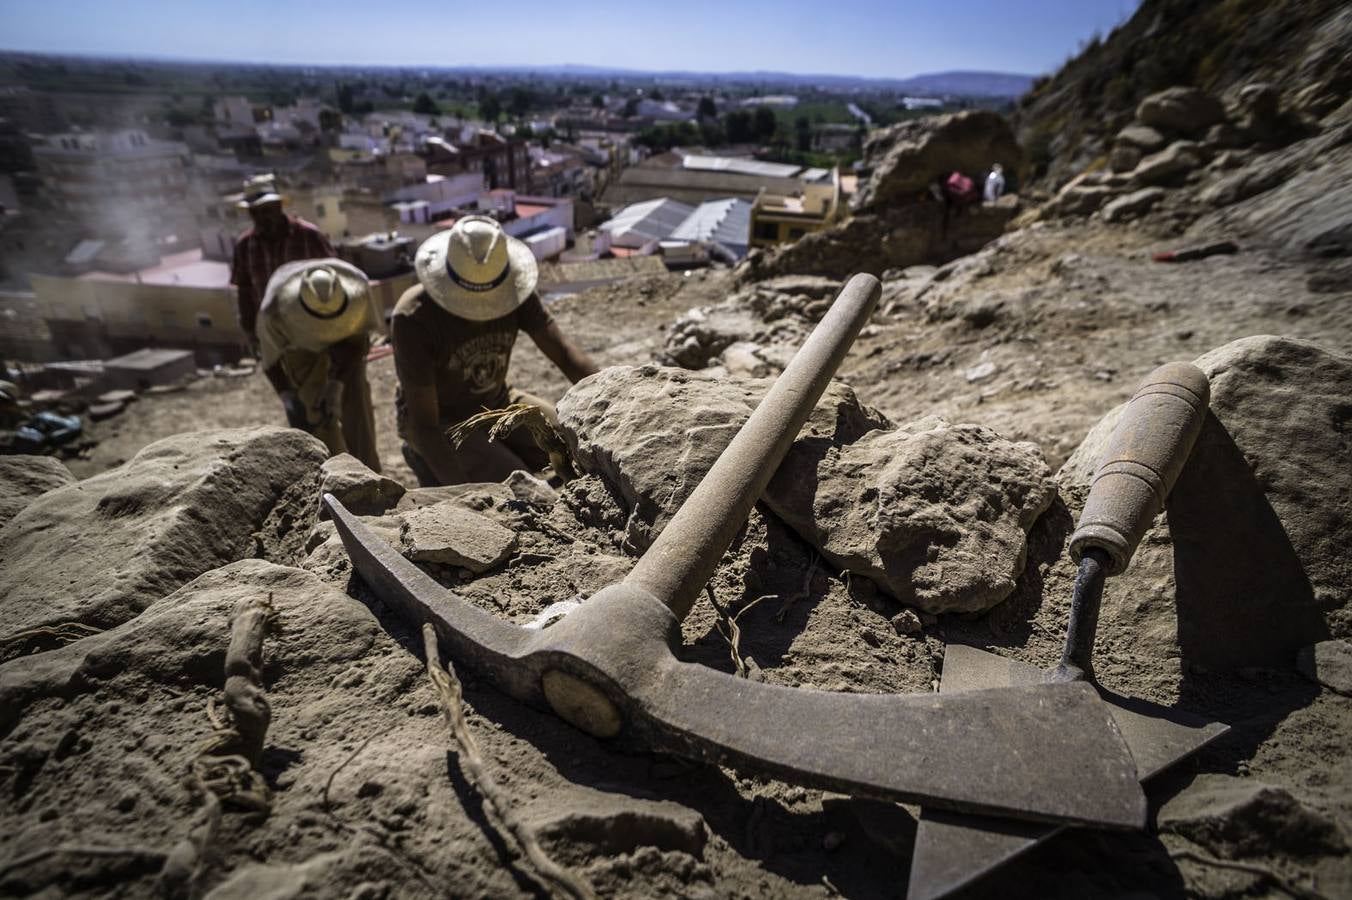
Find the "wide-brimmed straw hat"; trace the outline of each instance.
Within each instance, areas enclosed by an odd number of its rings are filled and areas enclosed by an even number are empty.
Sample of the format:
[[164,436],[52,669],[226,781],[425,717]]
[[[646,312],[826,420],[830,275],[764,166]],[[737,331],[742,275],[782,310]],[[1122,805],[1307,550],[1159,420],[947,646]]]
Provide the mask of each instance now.
[[326,346],[355,336],[369,326],[369,281],[358,268],[342,260],[329,258],[291,262],[279,267],[268,282],[263,307],[275,310],[285,333],[295,340],[314,346]]
[[242,198],[235,203],[238,209],[249,209],[269,203],[282,201],[283,197],[277,188],[275,176],[271,174],[264,174],[251,177],[244,181]]
[[489,217],[474,215],[459,219],[452,228],[428,238],[418,249],[415,259],[415,269],[421,284],[436,303],[457,316],[476,321],[487,321],[509,314],[534,292],[538,278],[538,267],[532,251],[522,242],[506,234],[497,221]]

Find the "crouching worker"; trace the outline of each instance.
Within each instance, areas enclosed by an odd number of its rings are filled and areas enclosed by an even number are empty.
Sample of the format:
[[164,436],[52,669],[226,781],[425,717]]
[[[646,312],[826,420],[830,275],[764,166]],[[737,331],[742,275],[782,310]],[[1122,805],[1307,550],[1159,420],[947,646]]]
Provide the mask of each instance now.
[[381,326],[364,273],[350,264],[337,259],[295,261],[280,266],[269,281],[259,313],[257,329],[262,368],[281,399],[290,426],[306,430],[323,441],[332,454],[349,453],[377,472],[381,470],[375,441],[373,412],[365,370],[370,334]]
[[532,251],[522,242],[505,234],[494,218],[470,215],[421,244],[414,261],[419,283],[406,291],[395,307],[391,328],[397,374],[396,413],[406,461],[424,486],[501,480],[515,469],[541,470],[549,459],[522,428],[502,442],[490,442],[482,430],[476,430],[456,449],[446,438],[447,429],[480,412],[518,403],[535,404],[552,421],[555,412],[550,404],[508,386],[507,373],[518,331],[524,331],[571,382],[598,371],[593,361],[561,332],[535,292],[538,270]]

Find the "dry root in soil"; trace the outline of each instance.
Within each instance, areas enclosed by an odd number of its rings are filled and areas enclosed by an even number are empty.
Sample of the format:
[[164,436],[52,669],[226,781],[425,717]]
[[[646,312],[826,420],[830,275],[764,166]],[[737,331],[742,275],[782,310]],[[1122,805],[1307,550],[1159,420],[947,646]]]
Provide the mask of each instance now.
[[465,439],[476,430],[485,426],[488,430],[487,436],[490,441],[501,440],[520,428],[524,428],[537,446],[547,453],[555,473],[566,482],[578,476],[565,442],[555,426],[546,417],[540,408],[530,404],[516,403],[500,409],[483,411],[447,430],[447,437],[455,447],[459,448]]

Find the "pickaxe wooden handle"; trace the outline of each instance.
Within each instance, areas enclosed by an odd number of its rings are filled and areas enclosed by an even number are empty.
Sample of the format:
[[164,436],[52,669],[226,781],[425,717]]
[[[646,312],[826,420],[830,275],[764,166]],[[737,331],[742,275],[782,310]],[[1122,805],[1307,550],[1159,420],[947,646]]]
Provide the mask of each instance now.
[[1071,683],[979,691],[948,697],[933,694],[883,695],[830,693],[751,682],[676,659],[682,620],[807,418],[878,299],[881,285],[871,276],[857,275],[846,285],[825,317],[715,465],[624,581],[601,590],[573,612],[545,630],[528,630],[505,623],[442,588],[377,537],[329,494],[324,499],[358,573],[388,605],[413,625],[431,621],[450,656],[488,676],[499,689],[523,701],[548,709],[588,733],[833,790],[1036,820],[1139,829],[1147,811],[1132,759],[1107,710],[1089,685]]

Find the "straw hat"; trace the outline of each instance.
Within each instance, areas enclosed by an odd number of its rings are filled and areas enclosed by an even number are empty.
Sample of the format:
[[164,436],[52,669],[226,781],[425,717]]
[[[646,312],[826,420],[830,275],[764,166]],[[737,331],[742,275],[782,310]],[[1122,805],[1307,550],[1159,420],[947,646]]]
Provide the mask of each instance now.
[[291,262],[278,268],[268,283],[263,304],[265,308],[274,309],[284,332],[299,343],[315,346],[327,346],[357,335],[368,326],[369,301],[369,283],[365,275],[353,265],[337,258]]
[[242,198],[236,202],[236,207],[240,209],[249,209],[272,202],[279,202],[284,198],[277,190],[275,176],[271,174],[264,174],[251,177],[244,181]]
[[419,247],[415,259],[415,268],[419,280],[433,300],[452,314],[475,321],[487,321],[509,314],[535,290],[539,270],[533,253],[524,243],[505,234],[498,222],[490,217],[474,215],[462,218],[451,228],[429,238]]

